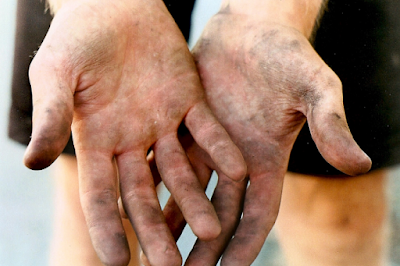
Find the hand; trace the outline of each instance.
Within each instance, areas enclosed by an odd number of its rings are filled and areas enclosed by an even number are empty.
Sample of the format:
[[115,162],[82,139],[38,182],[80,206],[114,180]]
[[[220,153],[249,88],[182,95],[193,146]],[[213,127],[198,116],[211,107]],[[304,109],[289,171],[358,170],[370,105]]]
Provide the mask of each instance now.
[[[231,217],[222,217],[223,219],[231,221],[240,216],[242,208],[242,205],[236,203],[242,201],[247,183],[247,178],[239,182],[235,181],[230,182],[231,180],[219,170],[208,154],[201,148],[197,144],[187,130],[183,126],[179,131],[179,140],[184,148],[196,174],[200,178],[199,180],[204,190],[207,188],[213,169],[219,174],[217,190],[221,191],[214,193],[213,200],[213,204],[219,209],[223,211],[217,215],[228,215]],[[179,208],[172,197],[170,197],[163,211],[168,225],[175,239],[178,240],[186,224],[186,222]],[[152,152],[148,156],[149,163],[156,186],[161,182],[161,177],[158,171],[156,162]],[[151,264],[142,251],[141,253],[141,260],[144,265],[151,266]],[[122,218],[128,218],[121,203],[119,206]],[[234,232],[230,232],[223,236],[231,238]],[[199,262],[202,263],[205,258],[199,258]],[[221,199],[216,198],[216,194],[222,197]],[[218,204],[225,204],[222,206],[218,206]],[[230,239],[226,239],[226,244]]]
[[[322,156],[336,168],[348,175],[355,175],[367,172],[371,165],[370,159],[356,144],[348,128],[342,102],[342,90],[340,80],[316,53],[305,36],[293,28],[266,21],[255,20],[250,16],[230,14],[227,12],[216,15],[209,23],[193,52],[210,107],[242,152],[248,167],[249,187],[242,185],[241,192],[239,186],[221,174],[213,198],[213,202],[222,226],[222,232],[216,240],[210,241],[198,240],[185,265],[215,265],[222,254],[222,265],[250,265],[255,259],[276,219],[278,213],[283,181],[292,147],[297,136],[307,118],[312,136]],[[243,197],[245,197],[242,217],[239,224]]]
[[177,131],[181,123],[185,124],[201,148],[205,150],[226,175],[238,181],[245,177],[246,165],[240,152],[206,105],[204,95],[192,57],[181,33],[161,0],[127,1],[84,0],[65,3],[55,17],[50,29],[30,68],[30,76],[34,105],[32,138],[25,155],[25,164],[32,169],[41,169],[51,164],[61,152],[69,137],[71,123],[79,170],[81,203],[94,246],[101,260],[107,265],[126,265],[129,260],[129,252],[117,205],[117,193],[120,187],[123,204],[137,234],[139,241],[152,265],[181,265],[181,259],[173,238],[166,224],[159,205],[150,168],[146,160],[147,150],[153,149],[161,176],[194,232],[202,239],[209,240],[214,238],[220,233],[220,225],[216,213],[204,193],[178,140]]

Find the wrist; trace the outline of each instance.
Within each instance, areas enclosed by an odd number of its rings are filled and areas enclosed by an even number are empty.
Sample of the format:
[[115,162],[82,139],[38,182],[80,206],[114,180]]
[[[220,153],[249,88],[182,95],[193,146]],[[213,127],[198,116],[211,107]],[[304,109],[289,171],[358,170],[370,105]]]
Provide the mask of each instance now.
[[69,0],[47,0],[46,3],[46,4],[52,15],[55,15],[64,3],[68,1]]
[[275,0],[223,0],[220,12],[247,16],[253,20],[266,21],[294,28],[308,38],[310,37],[314,29],[316,23],[325,7],[324,6],[327,0],[289,0],[285,1]]

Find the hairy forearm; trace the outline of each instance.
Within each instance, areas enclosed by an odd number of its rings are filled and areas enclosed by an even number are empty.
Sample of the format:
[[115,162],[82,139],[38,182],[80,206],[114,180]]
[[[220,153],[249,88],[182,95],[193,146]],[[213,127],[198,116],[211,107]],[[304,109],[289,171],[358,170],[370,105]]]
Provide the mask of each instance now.
[[318,25],[318,21],[322,14],[328,1],[329,0],[223,0],[222,6],[221,10],[235,14],[250,15],[253,19],[265,20],[293,27],[300,31],[308,38],[312,35],[314,28]]

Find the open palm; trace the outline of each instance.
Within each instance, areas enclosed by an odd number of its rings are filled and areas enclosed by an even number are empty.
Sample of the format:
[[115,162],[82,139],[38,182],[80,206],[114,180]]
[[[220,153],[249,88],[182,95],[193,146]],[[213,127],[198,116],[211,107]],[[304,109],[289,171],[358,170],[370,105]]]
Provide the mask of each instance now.
[[[341,82],[335,74],[321,59],[304,36],[295,29],[263,21],[254,21],[251,17],[220,13],[210,20],[193,52],[209,105],[220,122],[228,132],[243,154],[248,168],[249,185],[232,182],[223,173],[219,173],[218,184],[213,197],[213,202],[222,225],[222,233],[216,240],[209,242],[198,240],[185,265],[215,265],[223,253],[222,265],[250,265],[256,257],[275,221],[278,213],[283,181],[292,147],[299,132],[307,118],[312,136],[322,156],[332,165],[346,174],[355,175],[367,172],[372,164],[369,158],[354,141],[347,125],[342,100]],[[202,179],[207,180],[206,171]]]
[[212,239],[220,233],[220,226],[216,213],[204,193],[178,140],[177,131],[181,123],[185,124],[201,147],[205,149],[226,174],[234,179],[244,179],[246,167],[242,156],[225,131],[212,114],[206,103],[195,65],[182,35],[162,1],[86,1],[69,1],[58,12],[44,41],[33,61],[30,70],[34,106],[32,139],[25,156],[25,162],[28,167],[38,169],[46,167],[54,161],[63,149],[69,137],[71,124],[79,171],[81,202],[94,246],[105,265],[125,265],[129,260],[129,252],[117,205],[118,193],[120,188],[123,204],[141,243],[152,265],[181,265],[180,256],[160,209],[151,172],[146,157],[148,150],[153,149],[161,176],[195,233],[202,239]]

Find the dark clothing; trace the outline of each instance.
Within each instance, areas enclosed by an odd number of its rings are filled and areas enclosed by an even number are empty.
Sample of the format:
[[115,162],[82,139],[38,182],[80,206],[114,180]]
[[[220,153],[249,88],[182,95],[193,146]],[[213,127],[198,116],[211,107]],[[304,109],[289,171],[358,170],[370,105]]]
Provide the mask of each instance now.
[[182,32],[186,40],[188,42],[191,25],[191,17],[195,1],[196,0],[164,0],[164,2],[172,16]]
[[[363,150],[373,159],[373,170],[394,165],[400,163],[400,92],[400,15],[400,0],[355,0],[351,1],[337,0],[331,0],[315,39],[315,47],[317,51],[327,63],[338,75],[342,81],[344,93],[344,104],[349,125],[354,137]],[[10,137],[24,144],[29,143],[31,131],[31,116],[32,110],[29,80],[27,75],[30,58],[41,43],[49,25],[51,18],[48,14],[44,14],[44,5],[38,0],[19,0],[18,7],[18,19],[14,66],[12,104],[10,115]],[[342,174],[324,161],[311,138],[307,124],[301,132],[293,148],[289,165],[289,170],[295,172],[320,175],[334,175]],[[193,8],[194,0],[165,0],[166,4],[187,39],[189,35],[191,12]],[[64,152],[73,153],[73,146],[70,142]]]

